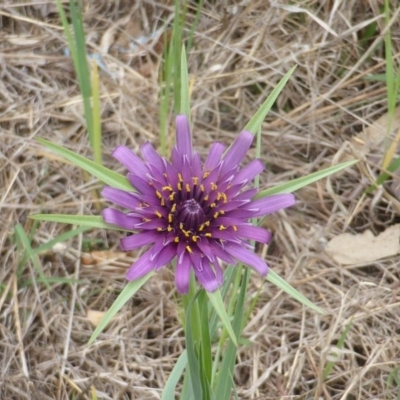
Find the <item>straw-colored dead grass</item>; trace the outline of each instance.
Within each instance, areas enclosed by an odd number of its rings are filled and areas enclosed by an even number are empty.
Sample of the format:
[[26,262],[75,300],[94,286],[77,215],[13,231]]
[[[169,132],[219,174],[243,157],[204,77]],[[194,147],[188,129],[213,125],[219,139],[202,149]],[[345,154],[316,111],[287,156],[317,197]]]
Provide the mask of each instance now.
[[[87,156],[91,155],[83,125],[82,107],[70,57],[64,55],[66,44],[53,1],[34,1],[27,5],[15,2],[0,5],[1,44],[0,59],[0,130],[1,240],[0,301],[0,398],[5,399],[89,399],[95,387],[98,399],[159,399],[168,375],[184,345],[170,272],[165,271],[148,283],[90,348],[86,344],[93,330],[86,311],[107,309],[125,283],[123,276],[130,258],[81,262],[81,248],[118,251],[118,234],[89,231],[38,257],[45,275],[79,280],[71,283],[51,283],[50,289],[38,281],[34,264],[19,265],[19,252],[12,237],[14,224],[21,223],[36,248],[69,228],[52,222],[35,225],[27,216],[38,211],[97,215],[99,210],[92,193],[100,184],[38,145],[33,138],[39,135]],[[380,34],[386,29],[376,0],[297,1],[298,11],[290,1],[263,1],[205,2],[188,63],[193,81],[192,108],[195,144],[204,156],[213,140],[230,143],[290,66],[299,65],[263,126],[263,160],[268,167],[261,179],[265,187],[310,173],[352,156],[348,141],[387,110],[384,83],[365,80],[365,75],[384,72],[382,40],[375,35],[362,42],[368,24],[375,20]],[[399,389],[387,380],[400,362],[399,261],[397,256],[366,265],[339,266],[323,252],[327,241],[344,231],[361,232],[371,228],[376,234],[398,220],[399,202],[383,190],[361,197],[382,155],[382,148],[373,148],[356,167],[297,192],[298,205],[267,220],[275,235],[267,256],[273,269],[328,313],[324,316],[316,315],[252,273],[252,297],[262,284],[261,296],[244,334],[253,344],[240,350],[235,377],[241,399],[394,399]],[[160,44],[156,38],[143,47],[125,52],[130,44],[162,27],[173,11],[167,2],[152,0],[137,2],[86,2],[85,21],[90,53],[100,53],[108,72],[101,71],[101,86],[105,165],[119,169],[109,154],[116,144],[127,144],[136,151],[146,139],[158,144],[158,76]],[[393,1],[393,38],[400,35],[398,2]],[[334,347],[349,322],[353,323],[342,350]],[[326,381],[321,375],[329,360],[336,360]],[[173,141],[173,117],[169,119]]]

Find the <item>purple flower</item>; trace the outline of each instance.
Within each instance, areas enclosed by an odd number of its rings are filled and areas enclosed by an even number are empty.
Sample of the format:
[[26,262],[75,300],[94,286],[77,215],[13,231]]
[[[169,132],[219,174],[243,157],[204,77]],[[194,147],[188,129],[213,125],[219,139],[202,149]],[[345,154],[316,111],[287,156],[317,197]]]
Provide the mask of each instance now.
[[198,280],[208,292],[214,291],[223,283],[223,274],[219,260],[232,264],[238,261],[251,266],[263,276],[267,275],[268,267],[264,260],[254,253],[250,240],[268,244],[272,235],[268,230],[254,226],[247,221],[251,218],[263,216],[293,205],[295,201],[293,194],[283,194],[252,200],[258,189],[244,189],[264,168],[260,160],[254,160],[241,169],[240,164],[249,149],[254,136],[244,130],[225,153],[225,146],[217,142],[213,144],[203,166],[198,152],[193,152],[188,118],[180,114],[176,119],[176,146],[172,148],[171,162],[160,156],[149,142],[143,144],[141,151],[144,161],[124,146],[118,146],[112,155],[129,170],[128,179],[137,192],[128,192],[106,186],[101,193],[106,199],[127,210],[123,212],[113,208],[106,208],[103,212],[104,221],[137,232],[121,239],[121,248],[126,251],[146,246],[151,246],[130,268],[127,274],[128,281],[138,279],[153,270],[157,270],[177,258],[175,276],[177,291],[187,294],[191,268]]

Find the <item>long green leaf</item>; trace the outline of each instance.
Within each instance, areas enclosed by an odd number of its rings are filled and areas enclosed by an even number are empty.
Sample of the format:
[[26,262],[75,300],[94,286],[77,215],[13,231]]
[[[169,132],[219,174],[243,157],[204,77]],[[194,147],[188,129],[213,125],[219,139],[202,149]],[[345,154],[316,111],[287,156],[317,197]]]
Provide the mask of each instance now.
[[93,343],[97,337],[103,330],[111,320],[117,313],[136,292],[154,275],[153,271],[142,277],[142,278],[129,282],[122,291],[118,297],[104,316],[96,328],[91,337],[88,343],[89,345]]
[[268,282],[269,281],[288,294],[292,297],[306,306],[317,312],[321,314],[325,314],[325,311],[320,308],[313,303],[295,289],[275,272],[273,270],[269,270],[267,277]]
[[226,312],[220,290],[217,290],[213,292],[207,292],[210,301],[220,318],[222,323],[227,331],[231,339],[235,346],[237,346],[237,339],[231,325],[227,312]]
[[329,176],[344,169],[356,164],[359,160],[352,160],[325,169],[291,181],[268,189],[263,190],[256,195],[255,199],[282,193],[291,193],[299,189],[317,181],[321,179]]
[[77,73],[80,89],[83,100],[86,125],[89,136],[89,140],[93,149],[94,149],[93,127],[93,116],[91,100],[92,94],[90,75],[86,51],[86,44],[82,14],[82,5],[80,0],[70,0],[69,3],[72,23],[74,34],[74,41],[76,52],[76,58],[73,59],[76,73]]
[[257,130],[261,127],[261,125],[272,106],[282,90],[286,84],[296,68],[296,65],[288,71],[278,84],[272,91],[268,97],[244,128],[246,130],[256,135]]
[[92,97],[93,101],[92,116],[93,127],[92,132],[92,147],[94,155],[94,160],[97,164],[102,165],[102,139],[101,118],[100,95],[100,89],[98,69],[96,59],[92,65]]
[[[89,227],[82,226],[64,233],[59,235],[53,239],[33,249],[32,250],[32,254],[35,255],[51,250],[56,244],[66,241],[78,235],[79,234],[89,230],[91,228]],[[28,254],[25,254],[21,261],[22,264],[25,264],[28,258]],[[36,220],[39,221],[39,219]]]
[[[353,325],[353,318],[351,318],[350,322],[346,325],[345,329],[342,333],[336,346],[339,350],[343,349],[347,336],[351,329]],[[323,381],[325,381],[331,372],[334,366],[335,362],[336,361],[329,361],[325,367],[323,371],[322,377]],[[335,351],[332,355],[335,357],[338,357],[338,355]]]
[[186,368],[188,360],[187,356],[187,352],[188,351],[184,350],[179,357],[174,366],[173,370],[172,370],[164,387],[162,395],[161,400],[170,400],[175,398],[175,390],[185,368]]
[[109,169],[75,153],[61,146],[55,144],[43,138],[37,138],[37,141],[57,154],[96,177],[103,182],[113,187],[128,191],[133,191],[134,189],[128,179],[121,175]]
[[[232,378],[234,370],[237,350],[237,346],[231,341],[229,341],[227,346],[223,353],[222,360],[217,377],[215,381],[215,391],[214,389],[215,398],[219,400],[229,400],[231,397],[231,390],[234,383]],[[247,294],[247,285],[249,281],[249,268],[245,268],[243,277],[243,281],[237,303],[237,305],[233,319],[233,329],[236,337],[240,338],[242,330],[243,324],[245,299]]]
[[14,227],[15,236],[22,244],[24,248],[27,255],[32,262],[42,282],[44,282],[48,289],[50,289],[50,286],[40,264],[37,255],[35,255],[32,248],[28,237],[23,229],[22,225],[18,224]]
[[182,45],[181,58],[181,97],[180,99],[181,103],[180,108],[180,113],[185,114],[190,120],[190,101],[189,86],[189,82],[187,62],[185,47]]
[[105,229],[125,231],[126,230],[117,226],[105,223],[101,216],[90,216],[78,215],[56,214],[37,214],[35,215],[30,215],[29,218],[36,220],[54,222],[84,226],[92,228],[96,228]]
[[196,302],[197,296],[191,297],[191,299],[186,309],[185,334],[186,346],[188,361],[188,370],[193,393],[194,399],[203,399],[203,391],[201,381],[201,373],[199,357],[196,351],[196,343],[200,342],[195,338],[199,335],[197,323],[191,316],[192,309],[196,306]]

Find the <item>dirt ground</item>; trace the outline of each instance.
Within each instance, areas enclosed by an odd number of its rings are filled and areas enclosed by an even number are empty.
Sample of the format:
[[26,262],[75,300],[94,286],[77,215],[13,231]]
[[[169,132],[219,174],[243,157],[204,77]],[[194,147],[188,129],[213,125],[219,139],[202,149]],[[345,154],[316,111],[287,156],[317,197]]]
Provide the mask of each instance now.
[[[250,297],[262,286],[261,296],[243,335],[253,343],[240,349],[235,376],[240,399],[345,399],[350,400],[395,399],[400,391],[400,294],[398,253],[380,255],[376,260],[340,262],[326,250],[329,242],[343,233],[360,234],[370,230],[374,236],[354,246],[348,238],[351,253],[365,255],[375,244],[376,236],[392,226],[391,237],[398,245],[400,198],[397,177],[371,194],[364,194],[370,183],[379,175],[387,123],[386,84],[381,80],[370,80],[367,76],[385,73],[383,2],[375,0],[205,1],[189,56],[194,144],[204,157],[214,140],[229,144],[292,65],[299,65],[263,125],[262,161],[268,166],[261,177],[262,187],[270,187],[355,157],[361,160],[357,165],[296,193],[298,204],[265,221],[274,234],[272,246],[258,248],[274,270],[328,313],[323,317],[309,310],[252,272]],[[40,212],[98,215],[102,206],[93,195],[101,184],[39,145],[34,137],[43,137],[88,157],[92,157],[85,130],[81,97],[54,1],[36,0],[29,2],[6,1],[0,3],[0,224],[0,399],[92,399],[94,391],[99,399],[159,399],[167,378],[184,346],[171,270],[164,270],[144,286],[89,348],[87,344],[97,317],[107,310],[126,283],[123,274],[137,255],[119,253],[117,233],[91,229],[36,256],[36,262],[21,262],[21,250],[14,237],[14,225],[21,224],[30,239],[33,250],[72,228],[56,223],[36,223],[27,216]],[[89,53],[100,58],[102,120],[105,166],[124,171],[109,155],[117,144],[126,144],[136,151],[146,139],[158,147],[159,115],[159,73],[165,24],[173,18],[173,8],[168,1],[86,1],[84,19]],[[392,30],[394,53],[399,56],[400,9],[397,1],[392,1]],[[49,288],[38,279],[38,265],[49,279]],[[335,348],[346,327],[350,327],[342,349]],[[195,3],[191,3],[186,28],[193,24]],[[169,115],[170,145],[174,136],[174,117]],[[326,378],[323,372],[330,360],[335,362]]]

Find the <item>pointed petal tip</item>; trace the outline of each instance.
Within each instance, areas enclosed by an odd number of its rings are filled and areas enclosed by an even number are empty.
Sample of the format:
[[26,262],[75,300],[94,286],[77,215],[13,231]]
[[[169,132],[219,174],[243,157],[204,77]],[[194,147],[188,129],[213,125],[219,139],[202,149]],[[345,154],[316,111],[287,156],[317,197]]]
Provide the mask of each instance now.
[[182,156],[184,155],[188,155],[192,158],[192,144],[191,135],[188,117],[183,114],[181,114],[176,117],[176,142],[177,148],[179,152]]

